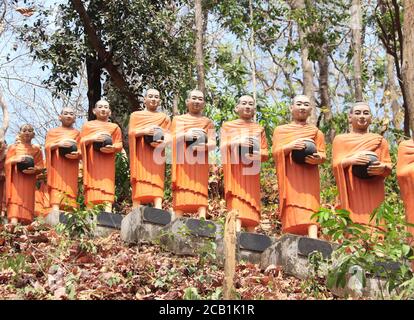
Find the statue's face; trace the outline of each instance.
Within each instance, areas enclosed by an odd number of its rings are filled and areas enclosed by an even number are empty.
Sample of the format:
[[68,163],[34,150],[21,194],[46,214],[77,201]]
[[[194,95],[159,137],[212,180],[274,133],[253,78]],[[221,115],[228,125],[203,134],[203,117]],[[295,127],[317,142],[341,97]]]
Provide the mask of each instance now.
[[236,107],[235,110],[241,119],[248,120],[252,119],[254,116],[256,111],[255,102],[252,96],[242,96],[239,100],[239,102]]
[[357,105],[353,107],[352,111],[349,116],[349,121],[351,125],[354,129],[364,130],[368,129],[368,128],[372,121],[372,117],[371,112],[369,106],[365,105]]
[[186,105],[188,109],[189,112],[193,114],[200,114],[203,112],[205,104],[204,96],[202,92],[197,90],[193,90],[190,94],[189,98],[186,101]]
[[144,99],[144,104],[147,109],[151,111],[155,111],[158,107],[160,104],[160,95],[159,91],[154,89],[149,89]]
[[110,107],[108,102],[106,101],[100,100],[102,101],[98,101],[94,109],[93,108],[93,113],[94,113],[98,120],[103,120],[107,121],[111,114],[111,112]]
[[59,120],[61,121],[63,126],[67,127],[71,127],[74,123],[76,118],[74,110],[70,108],[64,108],[59,116]]
[[292,114],[293,120],[302,121],[306,121],[309,116],[310,116],[311,110],[311,104],[309,99],[305,96],[298,96],[300,97],[295,97],[291,106],[290,105],[290,110]]
[[33,139],[35,135],[33,127],[29,125],[25,125],[20,129],[19,134],[20,138],[23,143],[30,143],[32,139]]

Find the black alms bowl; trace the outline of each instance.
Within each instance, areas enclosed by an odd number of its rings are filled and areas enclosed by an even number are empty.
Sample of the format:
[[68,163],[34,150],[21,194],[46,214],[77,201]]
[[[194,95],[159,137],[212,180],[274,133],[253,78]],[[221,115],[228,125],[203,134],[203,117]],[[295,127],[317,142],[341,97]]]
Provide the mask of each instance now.
[[144,140],[147,144],[151,145],[151,143],[156,142],[160,140],[164,140],[164,134],[162,128],[154,128],[154,135],[144,135]]
[[310,155],[312,155],[317,152],[316,146],[314,142],[309,140],[304,140],[305,144],[305,148],[300,150],[293,150],[292,153],[292,158],[296,163],[301,164],[305,163],[305,158]]
[[244,154],[248,154],[252,155],[255,152],[259,152],[260,150],[260,145],[258,139],[255,137],[249,137],[248,139],[253,145],[247,148],[240,145],[239,148],[239,156],[246,155]]
[[59,155],[63,157],[66,155],[77,151],[77,146],[76,141],[70,140],[67,141],[71,143],[72,144],[68,147],[59,147]]
[[187,147],[191,147],[196,146],[202,144],[206,144],[208,141],[208,137],[206,133],[201,129],[200,130],[194,129],[196,130],[192,130],[197,132],[193,138],[188,140],[187,139],[185,140]]
[[375,177],[368,174],[368,167],[374,163],[374,162],[378,161],[378,157],[376,155],[372,154],[365,154],[370,158],[370,162],[368,164],[364,165],[353,165],[352,168],[352,174],[357,177],[361,179],[369,179]]
[[109,145],[112,145],[112,139],[111,135],[107,134],[101,134],[106,137],[105,138],[103,142],[99,142],[95,141],[93,144],[93,147],[95,151],[100,151],[100,149]]
[[17,163],[17,169],[22,172],[22,171],[32,167],[34,167],[34,158],[28,155],[25,155],[23,161]]

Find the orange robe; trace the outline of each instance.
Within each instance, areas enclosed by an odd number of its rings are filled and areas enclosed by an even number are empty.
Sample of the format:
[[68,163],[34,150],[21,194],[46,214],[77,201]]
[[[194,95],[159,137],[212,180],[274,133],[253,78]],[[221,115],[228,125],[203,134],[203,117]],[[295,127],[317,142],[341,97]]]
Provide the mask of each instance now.
[[292,160],[291,153],[286,156],[282,148],[295,140],[307,138],[313,140],[319,153],[325,153],[325,143],[323,133],[317,127],[308,124],[304,125],[292,123],[280,126],[274,130],[272,152],[275,162],[278,181],[279,197],[279,210],[281,217],[282,227],[282,231],[285,232],[303,235],[307,234],[309,226],[317,223],[311,219],[312,214],[319,210],[320,204],[320,182],[318,165],[302,164],[298,164]]
[[34,214],[37,218],[39,216],[43,217],[49,214],[50,209],[50,205],[49,194],[47,185],[46,181],[43,180],[43,178],[38,178],[36,183],[35,196],[35,207]]
[[59,154],[59,147],[52,150],[51,146],[60,143],[61,141],[69,139],[76,140],[79,146],[80,135],[79,131],[73,128],[60,127],[48,130],[45,143],[46,164],[47,172],[47,185],[50,197],[50,205],[59,205],[63,208],[66,206],[77,206],[76,200],[78,189],[78,182],[79,160],[69,159]]
[[131,181],[132,191],[132,199],[144,203],[152,202],[155,198],[159,197],[163,198],[164,192],[165,162],[165,151],[159,153],[156,149],[145,143],[144,136],[136,137],[134,133],[137,129],[140,130],[155,125],[162,128],[166,132],[169,128],[171,123],[169,117],[165,114],[161,112],[152,112],[145,110],[131,113],[129,125],[129,140],[130,162]]
[[116,152],[122,151],[122,135],[121,130],[118,125],[110,122],[105,122],[97,120],[93,120],[85,123],[81,129],[80,138],[80,143],[83,165],[83,182],[84,188],[85,204],[100,204],[106,202],[114,202],[115,188],[115,153],[107,154],[93,149],[93,142],[86,146],[85,140],[94,136],[100,133],[107,133],[111,135]]
[[15,157],[25,155],[31,155],[34,159],[36,168],[37,167],[43,168],[43,157],[40,147],[36,145],[28,145],[20,143],[10,146],[7,152],[5,169],[6,167],[6,191],[7,211],[8,219],[15,218],[24,223],[29,223],[33,220],[35,203],[35,194],[36,174],[26,174],[21,172],[17,169],[17,165],[12,165],[11,162]]
[[188,149],[183,139],[177,140],[176,135],[187,131],[192,128],[201,128],[207,131],[208,141],[215,141],[214,123],[206,117],[195,117],[189,114],[182,115],[174,117],[171,127],[172,139],[172,176],[173,210],[181,210],[188,213],[193,213],[197,212],[198,208],[203,206],[208,207],[208,181],[209,173],[208,152],[203,153],[201,152],[192,158],[191,154],[191,150]]
[[[398,150],[397,173],[397,177],[400,188],[402,200],[403,200],[405,208],[406,219],[408,223],[414,223],[414,142],[411,138],[411,140],[407,140],[400,143]],[[408,227],[409,232],[414,236],[414,227]]]
[[[268,147],[264,128],[258,124],[253,122],[246,122],[240,119],[223,123],[221,131],[221,149],[224,173],[224,179],[225,197],[228,210],[238,210],[238,218],[242,221],[242,226],[251,227],[257,226],[260,222],[261,199],[260,188],[260,163],[267,160],[268,156]],[[238,136],[242,136],[257,137],[260,142],[260,147],[261,161],[247,161],[239,158],[239,148],[234,148],[230,147],[231,140]]]
[[351,220],[357,223],[368,224],[371,213],[383,202],[385,194],[384,179],[390,172],[386,171],[383,176],[378,176],[367,179],[360,179],[352,174],[352,165],[344,169],[342,165],[342,160],[347,157],[361,151],[371,151],[376,153],[380,162],[391,165],[391,160],[387,141],[382,136],[372,133],[360,134],[350,133],[336,136],[333,142],[333,148],[332,152],[333,162],[333,169],[339,193],[339,202],[338,207],[349,211]]

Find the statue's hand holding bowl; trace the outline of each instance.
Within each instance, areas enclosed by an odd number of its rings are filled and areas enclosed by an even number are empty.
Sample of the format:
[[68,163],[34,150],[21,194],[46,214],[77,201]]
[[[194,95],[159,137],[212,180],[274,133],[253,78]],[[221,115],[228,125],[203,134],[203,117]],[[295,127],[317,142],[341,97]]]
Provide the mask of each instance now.
[[248,148],[253,147],[253,140],[248,137],[241,137],[239,140],[239,146],[244,148]]
[[34,174],[36,173],[36,171],[34,167],[30,167],[30,168],[23,170],[22,172],[26,174],[31,174],[29,175]]
[[103,142],[105,139],[105,135],[103,134],[98,134],[94,137],[94,141],[99,142]]
[[100,148],[100,151],[107,154],[114,153],[115,151],[115,149],[113,145],[107,145],[107,146]]
[[14,160],[12,162],[13,164],[17,164],[17,163],[25,161],[26,157],[24,156],[16,156]]
[[366,154],[362,153],[356,153],[348,158],[349,163],[352,165],[365,165],[369,163],[370,162],[370,158]]
[[367,170],[368,174],[368,175],[373,176],[380,175],[384,174],[386,166],[386,165],[382,163],[379,161],[375,161],[369,166]]
[[253,161],[259,161],[261,160],[261,156],[259,152],[254,150],[252,154],[248,153],[245,154],[245,156],[248,160]]
[[[151,142],[150,145],[154,148],[162,146],[162,144],[165,142],[162,140],[158,140],[154,142]],[[165,144],[164,145],[165,147]]]
[[319,153],[315,153],[312,155],[306,156],[305,159],[305,163],[313,165],[317,165],[320,164],[322,159]]
[[76,151],[70,153],[65,155],[66,158],[75,160],[79,158],[80,153]]
[[290,151],[297,150],[302,150],[306,148],[306,145],[304,140],[302,139],[298,139],[287,145],[287,146]]
[[148,135],[153,136],[155,132],[155,126],[151,126],[147,128],[144,131],[144,135]]
[[205,143],[200,143],[200,144],[193,146],[192,147],[193,150],[199,152],[205,152],[207,147],[207,144]]

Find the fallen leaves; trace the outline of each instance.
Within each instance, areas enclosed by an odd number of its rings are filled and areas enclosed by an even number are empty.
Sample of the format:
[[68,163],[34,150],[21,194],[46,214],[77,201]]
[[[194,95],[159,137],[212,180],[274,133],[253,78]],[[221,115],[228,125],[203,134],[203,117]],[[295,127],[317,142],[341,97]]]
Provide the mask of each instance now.
[[[0,239],[5,239],[0,247],[0,261],[7,261],[7,266],[0,263],[0,295],[5,299],[135,299],[143,300],[164,299],[172,300],[183,299],[186,289],[193,287],[201,298],[208,299],[219,297],[224,275],[222,267],[212,261],[203,264],[198,257],[180,257],[164,251],[157,245],[126,246],[122,243],[119,233],[112,233],[109,237],[91,240],[97,252],[93,254],[82,250],[78,241],[69,239],[37,223],[33,223],[30,227],[19,227],[14,229],[7,225],[0,228]],[[235,283],[237,296],[243,299],[306,299],[302,289],[303,281],[284,275],[280,267],[272,265],[262,272],[258,266],[251,263],[239,263],[236,268]]]

